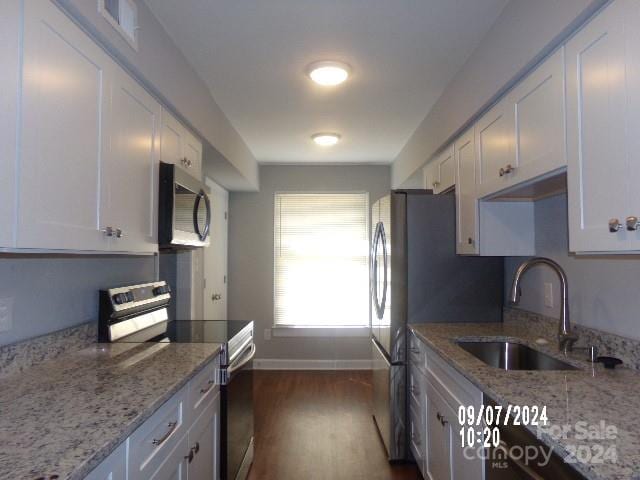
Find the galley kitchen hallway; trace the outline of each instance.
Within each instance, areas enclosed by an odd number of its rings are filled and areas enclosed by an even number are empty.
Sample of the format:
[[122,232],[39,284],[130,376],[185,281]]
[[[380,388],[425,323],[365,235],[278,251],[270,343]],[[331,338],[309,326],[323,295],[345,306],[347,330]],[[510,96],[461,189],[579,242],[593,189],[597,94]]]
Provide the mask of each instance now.
[[422,478],[414,466],[391,467],[386,460],[384,450],[371,416],[371,373],[366,371],[254,371],[254,390],[256,454],[248,480],[401,480],[414,480]]

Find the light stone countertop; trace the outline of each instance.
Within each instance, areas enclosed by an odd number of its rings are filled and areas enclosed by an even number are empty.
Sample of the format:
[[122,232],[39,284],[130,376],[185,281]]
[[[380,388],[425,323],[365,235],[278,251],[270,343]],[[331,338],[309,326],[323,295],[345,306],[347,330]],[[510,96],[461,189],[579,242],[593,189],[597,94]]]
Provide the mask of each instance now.
[[[585,360],[585,351],[571,354],[568,358],[558,351],[556,341],[545,346],[534,343],[539,336],[525,324],[496,323],[480,324],[438,324],[410,325],[411,330],[428,346],[440,355],[446,362],[499,404],[505,408],[509,405],[547,406],[547,413],[550,425],[571,425],[571,430],[566,437],[544,433],[540,437],[543,443],[553,447],[554,451],[564,458],[578,445],[582,446],[582,459],[595,458],[600,444],[606,449],[612,446],[618,458],[594,462],[576,461],[574,468],[589,479],[640,479],[640,371],[618,367],[614,370],[605,370],[601,364],[593,365]],[[490,367],[455,344],[455,340],[481,340],[516,341],[564,360],[581,369],[573,371],[506,371]],[[617,428],[616,439],[577,439],[576,435],[576,422],[585,422],[586,426],[600,427],[602,421]],[[530,426],[529,430],[536,434],[536,427]]]
[[[87,348],[60,356],[0,380],[0,479],[33,479],[55,475],[60,479],[81,479],[105,458],[140,425],[219,353],[221,344],[95,344]],[[147,354],[150,347],[153,354]]]

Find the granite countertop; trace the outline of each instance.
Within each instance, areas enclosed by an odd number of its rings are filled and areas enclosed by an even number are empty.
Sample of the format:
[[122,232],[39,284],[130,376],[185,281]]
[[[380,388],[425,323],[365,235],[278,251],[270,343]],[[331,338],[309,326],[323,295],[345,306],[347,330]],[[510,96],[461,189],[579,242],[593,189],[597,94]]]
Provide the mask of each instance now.
[[[436,324],[412,325],[411,328],[422,341],[434,350],[454,368],[503,407],[510,405],[546,406],[550,425],[571,426],[566,435],[559,435],[559,429],[554,428],[541,433],[539,439],[564,458],[572,454],[575,460],[576,446],[580,449],[578,458],[572,466],[589,479],[640,479],[640,379],[640,371],[619,367],[614,370],[605,370],[601,364],[593,365],[585,360],[586,354],[584,350],[566,357],[558,351],[556,341],[543,346],[535,342],[539,337],[526,325],[502,323],[468,324]],[[469,340],[500,340],[517,341],[571,363],[581,369],[566,371],[506,371],[490,367],[454,343],[458,339]],[[576,422],[596,431],[601,438],[576,438]],[[614,438],[602,438],[603,425],[615,427]],[[600,446],[616,457],[599,455]],[[536,427],[530,426],[529,430],[537,434]]]
[[25,479],[48,478],[81,479],[107,456],[155,411],[219,353],[221,344],[95,344],[87,348],[66,354],[0,380],[0,478]]

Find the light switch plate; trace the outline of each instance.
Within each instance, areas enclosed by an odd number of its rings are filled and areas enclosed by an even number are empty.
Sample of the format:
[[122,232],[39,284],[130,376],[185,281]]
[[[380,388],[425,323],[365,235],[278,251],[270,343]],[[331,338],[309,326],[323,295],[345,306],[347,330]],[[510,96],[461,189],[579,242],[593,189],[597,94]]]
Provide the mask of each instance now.
[[553,308],[554,304],[553,299],[553,287],[552,283],[548,282],[544,282],[544,301],[545,307],[549,308]]
[[4,298],[0,298],[0,333],[11,331],[13,327],[13,307],[14,299],[11,297],[6,297]]

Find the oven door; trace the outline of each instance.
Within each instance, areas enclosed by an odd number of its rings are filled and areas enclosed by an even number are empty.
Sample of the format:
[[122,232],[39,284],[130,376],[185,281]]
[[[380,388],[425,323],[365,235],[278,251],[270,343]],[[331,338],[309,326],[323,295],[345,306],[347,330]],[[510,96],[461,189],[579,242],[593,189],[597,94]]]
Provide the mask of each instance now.
[[221,421],[221,480],[243,480],[247,477],[253,458],[254,419],[253,414],[253,383],[252,360],[255,354],[255,344],[251,343],[246,347],[244,352],[240,355],[227,367],[226,384],[222,386]]

